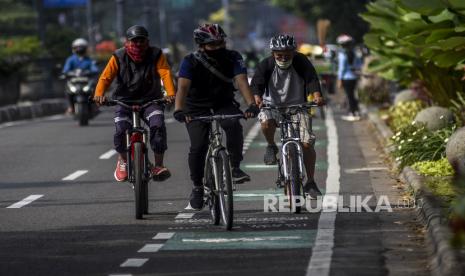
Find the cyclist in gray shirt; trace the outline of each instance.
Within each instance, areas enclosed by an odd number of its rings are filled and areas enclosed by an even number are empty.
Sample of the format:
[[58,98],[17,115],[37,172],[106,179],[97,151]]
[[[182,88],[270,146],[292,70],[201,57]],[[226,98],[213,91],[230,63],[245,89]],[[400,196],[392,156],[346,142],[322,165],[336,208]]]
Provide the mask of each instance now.
[[[314,67],[305,55],[296,52],[296,45],[294,37],[289,35],[279,35],[272,38],[270,42],[271,56],[261,61],[257,68],[252,80],[251,86],[254,94],[256,104],[260,106],[264,103],[275,105],[285,105],[301,104],[306,103],[308,94],[312,94],[314,102],[320,105],[324,104],[318,77]],[[320,191],[314,180],[316,153],[314,149],[315,137],[311,129],[311,118],[307,111],[296,115],[300,120],[300,135],[302,143],[304,160],[308,182],[304,186],[304,191],[313,199],[321,195]],[[265,164],[272,165],[277,163],[276,155],[279,151],[274,140],[274,136],[280,117],[278,112],[274,110],[263,110],[258,116],[261,123],[262,131],[268,144],[264,157]]]

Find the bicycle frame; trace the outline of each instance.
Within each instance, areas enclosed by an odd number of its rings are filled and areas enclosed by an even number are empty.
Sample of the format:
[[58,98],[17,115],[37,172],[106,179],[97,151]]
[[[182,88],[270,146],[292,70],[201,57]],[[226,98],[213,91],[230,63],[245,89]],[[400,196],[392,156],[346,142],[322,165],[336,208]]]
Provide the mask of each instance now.
[[[278,110],[281,116],[279,123],[281,138],[281,155],[282,165],[278,161],[279,171],[277,186],[282,187],[281,182],[290,182],[290,177],[288,165],[289,151],[289,146],[292,145],[296,146],[299,166],[299,177],[302,182],[305,178],[304,174],[305,168],[303,157],[303,152],[300,134],[300,120],[293,120],[292,116],[295,115],[300,116],[299,111],[306,110],[311,107],[318,106],[314,104],[306,103],[308,104],[296,105],[292,105],[287,107],[269,106],[264,107],[269,110]],[[293,112],[288,112],[288,110],[294,108],[298,109]]]
[[[300,135],[300,121],[293,121],[291,117],[287,114],[283,114],[282,118],[279,123],[281,131],[281,138],[282,148],[281,153],[283,165],[283,168],[280,168],[280,173],[283,181],[290,181],[290,176],[287,162],[289,155],[288,147],[292,144],[296,146],[298,154],[299,166],[299,171],[300,179],[303,180],[304,178],[303,173],[304,169],[303,154]],[[294,124],[297,126],[294,128]]]
[[149,169],[148,167],[149,161],[146,144],[148,139],[147,138],[147,131],[141,124],[140,111],[141,113],[142,108],[138,106],[134,106],[132,109],[132,129],[127,130],[126,134],[127,152],[128,174],[128,179],[131,184],[135,181],[132,168],[132,161],[134,157],[134,144],[137,142],[143,143],[142,144],[144,156],[144,169],[143,173],[146,178],[149,178]]

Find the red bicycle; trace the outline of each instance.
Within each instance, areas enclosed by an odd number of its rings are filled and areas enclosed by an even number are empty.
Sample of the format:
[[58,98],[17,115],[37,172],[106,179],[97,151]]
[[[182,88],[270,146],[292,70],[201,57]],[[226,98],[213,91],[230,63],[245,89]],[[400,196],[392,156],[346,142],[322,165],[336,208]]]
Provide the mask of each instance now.
[[144,110],[146,108],[152,104],[163,104],[167,102],[163,99],[160,99],[147,102],[133,101],[123,101],[106,99],[105,105],[110,106],[119,105],[127,109],[132,111],[132,127],[126,132],[127,154],[127,161],[128,181],[133,184],[135,195],[135,215],[136,219],[142,219],[144,214],[148,214],[148,184],[152,176],[151,170],[152,166],[148,156],[148,150],[147,143],[148,139],[147,130],[141,123],[141,114]]

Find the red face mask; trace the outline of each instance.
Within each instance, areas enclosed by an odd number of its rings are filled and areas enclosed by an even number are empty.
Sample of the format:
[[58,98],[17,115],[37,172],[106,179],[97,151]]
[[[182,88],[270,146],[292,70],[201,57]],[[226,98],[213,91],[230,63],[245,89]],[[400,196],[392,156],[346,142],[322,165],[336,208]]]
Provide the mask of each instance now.
[[125,46],[126,52],[134,62],[138,63],[143,61],[144,58],[148,48],[148,40],[146,40],[142,42],[126,41]]

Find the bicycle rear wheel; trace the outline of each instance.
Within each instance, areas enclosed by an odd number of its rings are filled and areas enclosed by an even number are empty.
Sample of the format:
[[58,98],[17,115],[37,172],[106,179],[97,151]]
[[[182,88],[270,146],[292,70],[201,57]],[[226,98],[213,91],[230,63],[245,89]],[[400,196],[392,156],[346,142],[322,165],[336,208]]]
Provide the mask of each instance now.
[[233,225],[233,218],[234,214],[233,205],[233,199],[232,178],[229,157],[225,150],[220,150],[218,153],[216,163],[216,174],[217,174],[215,178],[217,182],[218,194],[219,204],[220,202],[221,216],[222,220],[226,229],[227,230],[231,230]]
[[218,194],[216,190],[215,183],[215,178],[214,174],[213,165],[209,157],[207,155],[207,160],[206,160],[204,177],[205,181],[205,185],[208,189],[209,190],[209,194],[207,195],[208,199],[208,204],[213,224],[218,225],[220,221],[221,217],[220,207],[219,203]]
[[135,215],[136,219],[142,219],[145,207],[146,191],[144,188],[143,165],[142,145],[139,141],[133,144],[133,172],[135,183],[134,181],[135,203]]
[[288,147],[288,167],[290,176],[290,180],[287,184],[287,193],[291,209],[296,213],[301,213],[301,197],[302,193],[301,189],[302,185],[302,181],[300,177],[299,160],[298,156],[297,147],[295,144],[290,144]]

